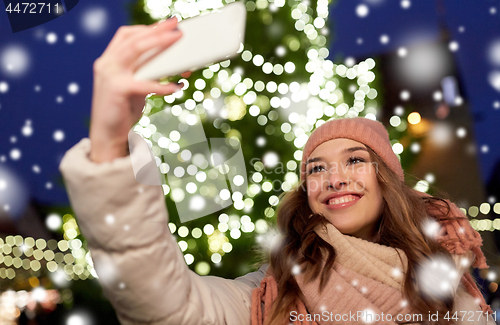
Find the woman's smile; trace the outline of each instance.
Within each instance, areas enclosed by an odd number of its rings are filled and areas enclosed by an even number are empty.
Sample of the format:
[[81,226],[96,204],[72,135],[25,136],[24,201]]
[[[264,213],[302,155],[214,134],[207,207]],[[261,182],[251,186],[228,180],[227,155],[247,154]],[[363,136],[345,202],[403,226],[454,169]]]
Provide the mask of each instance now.
[[357,203],[362,197],[362,195],[358,194],[346,194],[338,193],[334,195],[330,195],[324,203],[328,209],[330,209],[334,210],[346,208],[351,206]]

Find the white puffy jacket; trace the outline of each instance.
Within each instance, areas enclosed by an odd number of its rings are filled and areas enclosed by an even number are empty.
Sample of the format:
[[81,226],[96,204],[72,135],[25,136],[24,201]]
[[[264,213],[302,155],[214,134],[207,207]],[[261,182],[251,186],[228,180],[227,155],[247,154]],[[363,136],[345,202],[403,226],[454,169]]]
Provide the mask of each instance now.
[[122,324],[223,325],[250,325],[251,292],[260,282],[264,276],[267,266],[234,280],[211,276],[199,276],[188,268],[176,241],[169,231],[168,218],[163,192],[160,186],[139,184],[135,179],[130,156],[115,159],[111,162],[97,164],[89,160],[90,140],[85,138],[67,152],[60,163],[60,170],[65,180],[68,194],[82,233],[85,237],[104,292],[114,307]]

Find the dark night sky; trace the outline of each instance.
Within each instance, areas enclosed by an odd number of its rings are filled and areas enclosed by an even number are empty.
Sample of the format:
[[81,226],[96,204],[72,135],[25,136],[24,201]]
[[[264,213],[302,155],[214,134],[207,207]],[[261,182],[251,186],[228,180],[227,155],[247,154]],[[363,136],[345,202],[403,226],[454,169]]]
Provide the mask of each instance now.
[[[333,32],[329,55],[333,58],[338,56],[360,58],[396,51],[401,47],[413,46],[438,39],[440,23],[447,29],[450,35],[450,41],[458,42],[459,48],[454,53],[465,92],[464,96],[471,106],[480,170],[484,183],[489,181],[494,167],[500,160],[500,95],[500,84],[497,78],[496,90],[489,81],[490,74],[500,71],[500,47],[493,60],[489,56],[491,45],[500,40],[500,2],[487,0],[471,1],[458,1],[446,0],[434,1],[382,0],[344,1],[340,0],[332,6],[330,12],[330,25]],[[357,9],[364,7],[369,13],[361,17],[357,13]],[[381,35],[387,35],[390,41],[385,44],[380,43]],[[487,153],[480,150],[487,145]],[[403,8],[405,4],[409,4],[408,8]]]
[[[125,8],[126,1],[121,0],[101,1],[83,0],[72,10],[56,19],[34,28],[13,34],[5,13],[0,13],[0,54],[7,48],[22,47],[29,57],[26,72],[17,77],[0,70],[0,82],[8,82],[8,91],[0,94],[0,166],[8,166],[26,185],[31,196],[45,204],[67,204],[68,200],[58,170],[59,163],[66,150],[88,135],[88,122],[90,114],[92,82],[92,63],[101,54],[119,26],[128,23],[128,13]],[[31,120],[32,132],[30,136],[23,135],[23,127],[27,126],[27,120]],[[17,160],[13,160],[10,155],[12,149],[19,149],[22,156]],[[57,141],[53,138],[57,131],[62,131],[65,138],[61,141]],[[71,93],[68,86],[75,82],[78,86],[77,93]],[[55,43],[49,43],[47,39],[52,32],[58,37]],[[97,20],[84,17],[104,17],[104,25]],[[73,35],[74,40],[70,43],[65,40],[68,34]],[[33,165],[39,166],[39,174],[33,171]],[[2,165],[2,156],[6,160]]]

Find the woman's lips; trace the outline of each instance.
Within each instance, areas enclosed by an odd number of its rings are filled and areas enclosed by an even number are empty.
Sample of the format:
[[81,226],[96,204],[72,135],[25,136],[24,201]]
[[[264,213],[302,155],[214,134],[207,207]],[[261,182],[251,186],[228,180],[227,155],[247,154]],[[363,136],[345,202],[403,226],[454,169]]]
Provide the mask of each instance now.
[[[331,199],[325,204],[328,209],[336,210],[339,209],[346,208],[353,205],[357,203],[361,198],[360,196],[352,195],[347,195],[333,199]],[[331,204],[328,203],[333,203]]]

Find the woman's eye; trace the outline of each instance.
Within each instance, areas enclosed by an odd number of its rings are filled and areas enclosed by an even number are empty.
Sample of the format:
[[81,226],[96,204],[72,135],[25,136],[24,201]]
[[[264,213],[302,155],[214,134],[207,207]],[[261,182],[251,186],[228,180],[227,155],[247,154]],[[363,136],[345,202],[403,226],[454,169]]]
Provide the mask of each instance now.
[[364,159],[360,157],[350,157],[348,160],[348,164],[355,163],[355,164],[361,162],[365,162],[365,159]]
[[323,168],[323,166],[316,166],[312,167],[309,171],[309,174],[315,173],[315,172],[319,171],[320,168]]

